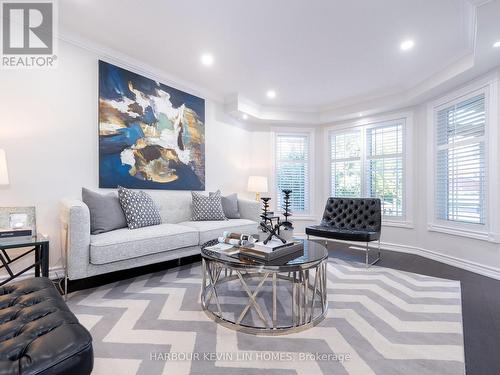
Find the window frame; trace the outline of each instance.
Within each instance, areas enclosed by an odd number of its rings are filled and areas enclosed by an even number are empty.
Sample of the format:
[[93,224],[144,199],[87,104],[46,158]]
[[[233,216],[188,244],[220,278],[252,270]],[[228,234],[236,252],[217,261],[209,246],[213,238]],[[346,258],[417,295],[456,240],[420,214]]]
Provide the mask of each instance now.
[[412,202],[413,192],[413,170],[412,166],[413,162],[412,158],[413,152],[413,112],[401,112],[392,114],[375,116],[364,118],[355,122],[345,123],[324,128],[325,130],[327,139],[326,144],[326,158],[328,171],[327,193],[330,197],[332,190],[332,186],[331,165],[332,161],[331,148],[331,135],[347,133],[347,132],[360,131],[361,137],[361,185],[362,196],[367,196],[367,167],[366,163],[369,159],[367,157],[367,130],[378,127],[382,124],[391,122],[402,121],[403,139],[403,150],[402,154],[403,172],[403,205],[404,209],[402,217],[388,216],[382,216],[382,224],[386,226],[398,227],[411,229],[414,228],[413,219],[413,206]]
[[[402,150],[401,155],[403,170],[402,172],[403,176],[403,182],[402,186],[403,196],[402,200],[403,206],[402,215],[401,217],[393,216],[385,216],[385,222],[406,222],[406,204],[407,206],[406,197],[407,195],[406,190],[407,178],[406,180],[407,170],[406,162],[405,160],[407,156],[406,153],[406,118],[395,118],[391,120],[374,123],[367,126],[366,125],[362,131],[363,135],[363,152],[364,158],[361,163],[364,164],[363,171],[365,177],[363,189],[362,193],[368,196],[368,190],[369,182],[367,173],[368,171],[367,163],[378,158],[370,158],[367,151],[367,143],[368,139],[367,130],[382,127],[387,127],[391,126],[390,122],[393,121],[396,123],[402,121],[401,125],[402,135]],[[393,157],[399,154],[393,154],[384,156],[388,158]]]
[[[329,180],[328,178],[329,188],[328,193],[330,197],[333,187],[332,165],[334,162],[339,163],[337,162],[359,161],[360,165],[360,190],[362,194],[364,189],[363,178],[365,171],[365,165],[364,161],[365,149],[363,146],[364,142],[364,132],[361,128],[357,127],[357,128],[344,129],[343,131],[332,131],[328,132],[327,140],[328,154],[327,160],[329,173]],[[350,158],[334,159],[332,153],[332,136],[350,134],[354,133],[359,133],[359,138],[360,148],[359,157],[354,158]]]
[[[482,143],[484,148],[483,156],[484,158],[484,167],[485,177],[484,194],[482,204],[482,208],[484,211],[484,223],[476,223],[458,220],[442,219],[438,218],[438,213],[436,208],[438,201],[438,197],[436,191],[434,195],[435,221],[444,224],[454,225],[456,223],[469,227],[472,229],[477,228],[480,230],[484,228],[488,229],[488,212],[486,211],[489,200],[488,192],[486,188],[488,183],[488,154],[487,139],[488,135],[487,128],[487,97],[484,95],[485,113],[485,117],[484,134],[478,137],[475,137],[465,141],[458,142],[458,145],[449,142],[440,146],[436,144],[437,140],[438,126],[437,116],[442,111],[463,103],[473,98],[481,96],[485,94],[483,90],[479,90],[457,98],[450,102],[446,103],[434,108],[433,118],[434,124],[434,168],[435,190],[438,182],[436,177],[438,172],[436,167],[438,162],[438,157],[439,151],[448,150]],[[446,213],[448,216],[450,210],[448,209]],[[450,163],[446,166],[450,169]],[[448,201],[450,194],[448,194]]]
[[308,185],[309,201],[307,205],[308,209],[307,211],[299,212],[293,212],[293,217],[299,220],[311,220],[315,219],[315,190],[314,192],[316,170],[315,167],[315,151],[314,128],[295,128],[273,127],[271,130],[271,141],[272,167],[270,183],[270,188],[271,206],[274,212],[281,213],[282,209],[277,204],[277,187],[278,183],[277,178],[277,171],[276,144],[278,136],[305,136],[308,141]]
[[[427,128],[428,157],[427,162],[431,169],[429,178],[428,191],[428,217],[427,230],[433,232],[438,232],[493,242],[500,242],[500,236],[497,232],[500,222],[495,216],[500,200],[493,194],[499,175],[492,160],[498,160],[497,141],[497,131],[495,126],[498,116],[498,105],[497,98],[498,78],[486,77],[429,103],[427,111]],[[484,158],[486,179],[484,208],[485,212],[485,224],[471,223],[438,219],[436,206],[437,198],[436,190],[437,186],[436,176],[437,168],[437,151],[436,136],[438,131],[436,117],[439,111],[482,94],[485,96],[485,124],[484,145]]]

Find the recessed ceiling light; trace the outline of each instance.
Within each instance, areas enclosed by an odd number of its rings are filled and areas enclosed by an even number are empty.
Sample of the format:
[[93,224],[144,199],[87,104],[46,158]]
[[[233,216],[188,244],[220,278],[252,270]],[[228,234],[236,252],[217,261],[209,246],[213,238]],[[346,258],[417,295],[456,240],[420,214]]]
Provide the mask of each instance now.
[[267,97],[271,99],[274,99],[276,96],[276,92],[273,90],[268,90],[266,94]]
[[204,54],[202,54],[201,59],[202,64],[206,66],[210,66],[213,65],[214,61],[214,57],[212,54],[206,53]]
[[496,48],[500,47],[500,41],[498,41],[494,43],[493,46],[495,48]]
[[400,48],[402,51],[406,51],[411,50],[414,46],[415,44],[413,40],[406,40],[401,43]]
[[248,116],[245,112],[242,116],[243,121],[244,120],[247,120],[248,118]]

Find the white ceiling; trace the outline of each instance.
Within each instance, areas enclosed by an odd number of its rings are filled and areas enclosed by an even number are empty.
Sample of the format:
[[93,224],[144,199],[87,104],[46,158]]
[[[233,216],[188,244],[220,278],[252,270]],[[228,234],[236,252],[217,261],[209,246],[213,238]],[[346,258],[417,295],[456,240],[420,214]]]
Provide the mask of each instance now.
[[[409,90],[474,52],[474,9],[468,0],[308,0],[256,0],[246,1],[224,0],[65,0],[59,2],[59,20],[61,34],[74,35],[122,53],[222,97],[238,94],[257,104],[307,111],[314,111],[357,100],[392,95]],[[212,68],[200,65],[200,55],[204,52],[212,52],[216,58]],[[399,44],[408,37],[415,41],[415,49],[405,53],[400,51]],[[491,16],[490,23],[495,24],[500,38],[500,14]],[[270,87],[276,90],[277,98],[271,101],[264,94]]]

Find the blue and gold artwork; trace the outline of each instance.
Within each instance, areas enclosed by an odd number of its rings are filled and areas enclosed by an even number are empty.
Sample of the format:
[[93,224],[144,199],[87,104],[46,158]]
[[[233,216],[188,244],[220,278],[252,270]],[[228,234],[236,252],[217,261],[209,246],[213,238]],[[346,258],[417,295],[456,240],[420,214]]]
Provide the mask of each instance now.
[[181,190],[205,190],[205,100],[189,94],[103,61],[99,61],[99,187],[104,188],[114,188],[119,185],[130,188]]

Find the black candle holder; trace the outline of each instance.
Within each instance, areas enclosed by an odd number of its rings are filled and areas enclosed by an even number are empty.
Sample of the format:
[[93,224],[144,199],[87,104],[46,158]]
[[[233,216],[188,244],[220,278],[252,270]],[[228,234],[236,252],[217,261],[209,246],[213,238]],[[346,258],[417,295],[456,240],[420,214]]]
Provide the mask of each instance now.
[[[260,199],[263,201],[263,206],[262,213],[260,216],[262,220],[260,223],[260,228],[263,232],[268,234],[267,238],[262,243],[267,244],[274,236],[283,243],[286,243],[286,241],[280,234],[280,228],[293,229],[293,224],[289,221],[289,217],[292,216],[290,208],[291,206],[290,195],[291,197],[292,190],[288,189],[283,190],[284,197],[283,210],[284,221],[280,221],[280,216],[271,216],[269,210],[269,201],[272,199],[268,197]],[[277,221],[273,223],[273,219]]]
[[261,198],[261,199],[263,203],[262,214],[259,216],[262,218],[264,222],[271,221],[273,220],[269,219],[269,206],[270,208],[269,201],[272,199],[269,197],[263,197],[265,198]]
[[284,217],[283,226],[289,228],[289,229],[293,229],[293,224],[289,221],[289,217],[292,216],[290,208],[291,208],[291,201],[290,199],[292,191],[293,190],[287,189],[282,190],[282,191],[284,195],[283,202],[283,207],[282,207],[284,211],[283,215]]

